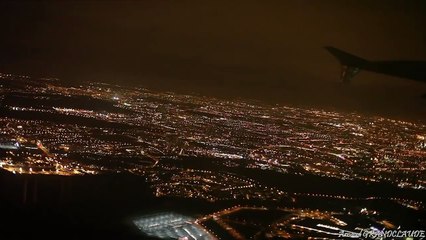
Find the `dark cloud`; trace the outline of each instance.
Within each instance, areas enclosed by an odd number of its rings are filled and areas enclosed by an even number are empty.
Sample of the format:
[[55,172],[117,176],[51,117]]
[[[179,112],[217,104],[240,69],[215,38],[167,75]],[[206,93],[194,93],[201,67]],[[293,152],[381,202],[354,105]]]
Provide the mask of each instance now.
[[7,2],[0,5],[0,27],[2,32],[0,42],[0,70],[6,72],[26,72],[38,75],[54,75],[70,81],[85,80],[95,80],[142,84],[157,88],[231,97],[256,98],[272,102],[360,111],[375,114],[426,119],[426,101],[420,96],[426,92],[426,86],[423,84],[365,72],[360,73],[350,88],[337,83],[339,67],[335,59],[326,52],[322,47],[332,45],[371,60],[403,59],[416,60],[426,60],[426,14],[426,4],[423,0],[350,1],[331,0],[327,1],[122,1]]

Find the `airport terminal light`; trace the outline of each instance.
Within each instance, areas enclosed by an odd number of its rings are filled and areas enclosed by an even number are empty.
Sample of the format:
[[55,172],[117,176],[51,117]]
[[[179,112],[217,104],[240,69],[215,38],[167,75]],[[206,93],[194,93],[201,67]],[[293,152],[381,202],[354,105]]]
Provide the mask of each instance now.
[[145,234],[149,236],[156,237],[162,239],[183,239],[194,240],[196,239],[205,240],[216,239],[211,235],[207,231],[197,224],[196,224],[194,219],[186,216],[174,213],[156,213],[158,214],[148,215],[134,220],[134,224]]

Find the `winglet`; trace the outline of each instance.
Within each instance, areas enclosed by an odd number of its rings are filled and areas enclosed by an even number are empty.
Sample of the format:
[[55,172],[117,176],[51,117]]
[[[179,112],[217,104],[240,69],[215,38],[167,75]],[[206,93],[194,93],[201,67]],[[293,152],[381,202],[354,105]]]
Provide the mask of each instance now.
[[355,75],[359,73],[360,69],[362,69],[368,62],[368,61],[364,59],[348,53],[338,49],[330,46],[326,46],[325,49],[331,54],[338,59],[342,67],[341,73],[340,80],[345,83],[350,83],[350,81]]

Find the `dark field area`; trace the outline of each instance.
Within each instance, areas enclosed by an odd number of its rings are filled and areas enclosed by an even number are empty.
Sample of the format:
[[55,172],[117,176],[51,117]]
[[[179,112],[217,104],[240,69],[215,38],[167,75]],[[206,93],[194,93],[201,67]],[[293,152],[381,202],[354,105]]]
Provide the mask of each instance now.
[[173,159],[167,160],[163,160],[163,163],[167,162],[176,166],[197,168],[207,170],[226,171],[245,176],[255,180],[263,184],[276,187],[284,191],[299,193],[314,193],[342,195],[356,197],[368,197],[372,196],[391,197],[398,197],[418,200],[423,201],[426,197],[426,192],[412,189],[407,189],[399,188],[391,184],[370,182],[358,180],[343,180],[335,178],[324,177],[307,173],[304,173],[303,176],[291,173],[285,174],[273,171],[243,167],[250,162],[247,160],[237,160],[234,162],[239,163],[239,167],[227,167],[222,164],[225,160],[221,159],[188,157],[179,160]]

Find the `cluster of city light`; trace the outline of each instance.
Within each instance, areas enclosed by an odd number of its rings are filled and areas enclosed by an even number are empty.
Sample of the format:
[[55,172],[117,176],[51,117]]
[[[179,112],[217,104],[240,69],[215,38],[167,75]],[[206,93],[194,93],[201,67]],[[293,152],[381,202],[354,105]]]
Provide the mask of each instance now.
[[[305,238],[309,236],[313,239],[323,239],[336,238],[340,239],[357,238],[361,237],[360,233],[374,229],[396,229],[397,227],[389,221],[385,219],[380,221],[375,219],[381,217],[377,215],[373,218],[366,217],[365,212],[376,212],[365,208],[361,209],[359,214],[348,211],[329,211],[298,208],[269,207],[252,205],[238,205],[233,207],[227,208],[199,217],[195,222],[203,227],[213,233],[217,230],[218,225],[231,236],[236,239],[247,239],[256,237],[275,238],[285,238],[289,239],[300,238]],[[265,225],[260,224],[255,220],[261,215],[269,215],[273,212],[276,218],[271,218],[269,224]],[[240,232],[239,226],[257,228],[258,232],[251,235],[245,235]],[[362,222],[350,223],[344,221],[339,218],[344,218],[355,215],[357,215],[357,219],[363,219]],[[249,213],[254,213],[254,217]]]
[[[216,196],[219,189],[238,192],[251,191],[240,196],[255,196],[257,190],[263,192],[264,187],[255,182],[245,183],[229,178],[230,186],[217,184],[200,172],[193,176],[188,176],[189,169],[170,169],[161,163],[161,158],[175,158],[188,157],[221,159],[214,164],[229,167],[255,168],[278,172],[302,175],[306,173],[349,180],[356,179],[378,182],[391,182],[397,186],[421,189],[425,187],[426,155],[426,125],[375,117],[371,117],[318,110],[256,104],[240,101],[231,101],[212,98],[151,91],[140,88],[124,88],[114,85],[98,83],[69,87],[56,80],[46,80],[45,84],[24,84],[22,88],[2,87],[3,100],[10,93],[31,97],[38,100],[48,101],[53,95],[57,100],[61,97],[76,98],[83,96],[109,104],[107,110],[87,109],[82,106],[63,106],[59,101],[51,103],[47,106],[8,102],[5,107],[12,116],[15,112],[24,113],[50,114],[66,120],[70,117],[78,117],[78,123],[52,121],[47,117],[41,120],[21,120],[13,118],[0,118],[0,131],[5,142],[15,139],[22,145],[15,151],[6,153],[2,162],[3,168],[25,173],[29,171],[55,174],[65,170],[69,174],[80,174],[110,172],[129,172],[146,176],[153,185],[153,189],[161,195],[167,194],[212,199],[220,199],[224,196]],[[2,81],[33,81],[28,77],[1,74]],[[183,174],[180,178],[172,179],[161,173],[167,171],[171,174]],[[43,144],[44,148],[31,144],[38,141]],[[85,120],[96,121],[86,125]],[[220,176],[217,172],[210,176]]]

